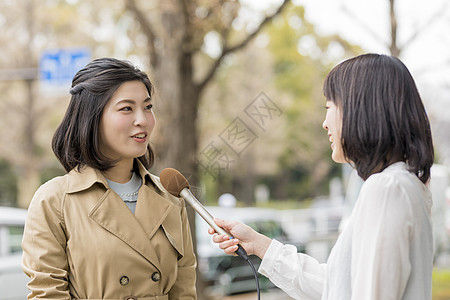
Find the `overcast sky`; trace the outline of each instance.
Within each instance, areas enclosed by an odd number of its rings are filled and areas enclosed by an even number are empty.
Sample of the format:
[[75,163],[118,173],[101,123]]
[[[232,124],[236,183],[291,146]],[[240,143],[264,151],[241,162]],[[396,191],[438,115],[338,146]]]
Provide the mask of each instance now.
[[[398,35],[399,45],[403,45],[416,31],[425,27],[417,39],[406,48],[401,58],[410,69],[416,79],[421,81],[430,83],[430,77],[432,82],[450,85],[450,0],[396,0],[396,6],[398,21]],[[294,3],[305,6],[307,19],[315,25],[319,33],[326,34],[338,33],[348,40],[363,47],[367,52],[388,53],[387,45],[390,36],[389,5],[389,0],[293,0]],[[281,0],[260,1],[256,0],[244,0],[246,4],[253,8],[260,9],[266,9],[277,5]],[[438,18],[434,17],[439,14]]]

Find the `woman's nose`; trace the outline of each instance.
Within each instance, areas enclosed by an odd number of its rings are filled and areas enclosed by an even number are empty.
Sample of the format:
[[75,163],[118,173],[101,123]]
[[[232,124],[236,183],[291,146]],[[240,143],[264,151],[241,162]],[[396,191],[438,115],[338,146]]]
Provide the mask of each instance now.
[[322,126],[325,130],[329,130],[328,129],[326,122],[326,118],[323,122]]
[[136,114],[135,121],[135,125],[138,126],[143,126],[147,125],[148,121],[146,112],[142,111],[137,111]]

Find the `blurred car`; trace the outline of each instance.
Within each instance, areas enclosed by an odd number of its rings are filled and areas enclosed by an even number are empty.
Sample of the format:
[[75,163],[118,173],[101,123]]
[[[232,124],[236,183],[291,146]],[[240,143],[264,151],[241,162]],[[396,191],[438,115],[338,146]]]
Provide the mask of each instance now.
[[314,199],[310,207],[311,213],[310,219],[312,232],[314,236],[333,235],[337,234],[339,230],[339,226],[342,219],[343,213],[343,206],[341,202],[336,203],[332,201],[327,197],[320,196],[315,198]]
[[21,244],[26,216],[27,210],[23,209],[7,207],[0,207],[0,300],[22,300],[26,299],[29,292],[26,286],[29,279],[23,272],[21,266],[22,249]]
[[446,165],[435,164],[431,167],[429,187],[432,195],[432,207],[431,211],[433,230],[434,251],[435,259],[439,259],[442,254],[445,258],[449,249],[449,242],[450,242],[446,227],[447,201],[446,191],[450,183],[450,170]]
[[[251,268],[245,260],[239,257],[227,255],[212,241],[212,237],[206,232],[210,226],[197,214],[196,219],[197,253],[199,271],[203,279],[207,285],[207,294],[214,295],[228,295],[254,291],[256,290],[256,282]],[[248,225],[257,231],[269,237],[274,238],[281,242],[293,244],[297,247],[298,251],[304,252],[304,245],[292,243],[284,231],[278,218],[277,211],[269,209],[255,208],[247,207],[243,208],[205,207],[215,217],[231,220],[240,221]],[[261,290],[266,290],[275,286],[265,277],[258,274]],[[251,255],[250,258],[257,271],[261,262],[257,256]]]

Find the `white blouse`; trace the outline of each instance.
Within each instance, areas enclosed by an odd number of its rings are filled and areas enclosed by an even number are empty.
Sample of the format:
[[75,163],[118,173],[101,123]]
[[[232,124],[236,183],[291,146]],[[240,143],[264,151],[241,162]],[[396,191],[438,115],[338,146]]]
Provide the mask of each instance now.
[[348,224],[339,237],[330,254],[326,264],[321,264],[313,258],[305,254],[297,253],[297,249],[291,245],[284,245],[274,239],[262,260],[259,271],[290,296],[296,299],[369,300],[384,300],[395,299],[422,300],[431,299],[431,283],[433,264],[433,243],[431,219],[430,215],[432,203],[431,194],[428,189],[414,174],[409,172],[405,163],[399,162],[387,167],[383,172],[372,175],[364,183]]

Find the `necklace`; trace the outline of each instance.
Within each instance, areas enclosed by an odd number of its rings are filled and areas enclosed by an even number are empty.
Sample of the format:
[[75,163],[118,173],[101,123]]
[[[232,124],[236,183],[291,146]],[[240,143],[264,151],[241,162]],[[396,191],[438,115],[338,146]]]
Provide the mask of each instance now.
[[138,191],[131,193],[122,193],[118,195],[122,198],[123,197],[133,197],[138,195]]

